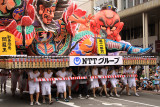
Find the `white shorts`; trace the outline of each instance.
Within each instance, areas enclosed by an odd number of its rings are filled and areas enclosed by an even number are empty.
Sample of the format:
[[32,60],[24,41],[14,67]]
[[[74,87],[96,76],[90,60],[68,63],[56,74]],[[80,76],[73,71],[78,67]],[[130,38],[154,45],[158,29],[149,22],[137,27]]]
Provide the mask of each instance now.
[[34,94],[35,92],[37,93],[41,92],[40,91],[39,87],[29,87],[29,94]]
[[115,88],[117,84],[117,80],[116,79],[112,79],[112,81],[110,78],[110,81],[113,88]]
[[106,83],[107,79],[101,79],[101,81],[102,85],[106,85]]
[[91,88],[95,88],[100,86],[99,85],[98,79],[93,79],[93,81],[91,83]]
[[66,85],[64,84],[61,85],[60,83],[58,86],[57,84],[57,91],[58,93],[62,93],[66,92]]
[[130,88],[132,87],[136,87],[136,82],[132,80],[133,81],[128,81],[128,84]]
[[43,86],[41,87],[42,95],[50,95],[51,93],[51,86]]
[[122,78],[121,80],[123,84],[123,85],[127,85],[128,83],[127,82],[127,78]]
[[67,80],[66,82],[66,86],[67,86],[71,87],[72,85],[72,81],[71,80]]

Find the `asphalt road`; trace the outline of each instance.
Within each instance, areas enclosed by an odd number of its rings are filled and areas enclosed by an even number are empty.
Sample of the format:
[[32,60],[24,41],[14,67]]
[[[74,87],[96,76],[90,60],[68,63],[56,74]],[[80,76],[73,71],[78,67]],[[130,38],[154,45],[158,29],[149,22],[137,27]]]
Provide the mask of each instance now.
[[[63,99],[60,99],[60,101],[56,102],[54,98],[56,97],[53,97],[53,99],[54,103],[51,105],[46,104],[42,104],[43,107],[48,107],[52,106],[57,107],[98,107],[96,106],[105,107],[105,106],[112,107],[160,107],[160,95],[155,94],[145,93],[139,92],[140,97],[137,97],[133,95],[133,92],[131,92],[132,96],[126,96],[125,93],[119,98],[113,97],[108,98],[104,97],[100,97],[98,96],[95,98],[91,97],[88,99],[84,99],[86,98],[79,99],[77,94],[74,94],[73,97],[74,97],[72,101],[71,99],[70,102],[64,102]],[[28,93],[24,93],[23,98],[22,100],[19,95],[19,91],[17,90],[16,96],[14,97],[11,96],[10,86],[10,82],[8,80],[7,87],[7,93],[6,95],[2,93],[1,95],[0,93],[0,107],[30,107],[29,103],[30,105],[29,95]],[[40,98],[40,103],[42,100],[42,98]],[[35,107],[38,105],[34,105],[34,107]],[[47,103],[47,100],[46,101]]]

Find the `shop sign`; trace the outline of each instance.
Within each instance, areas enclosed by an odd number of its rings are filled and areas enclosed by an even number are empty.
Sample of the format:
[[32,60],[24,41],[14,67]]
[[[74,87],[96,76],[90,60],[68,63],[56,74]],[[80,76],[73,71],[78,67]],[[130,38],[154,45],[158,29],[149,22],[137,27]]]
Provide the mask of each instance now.
[[70,56],[70,66],[86,66],[101,65],[123,65],[123,61],[122,56]]

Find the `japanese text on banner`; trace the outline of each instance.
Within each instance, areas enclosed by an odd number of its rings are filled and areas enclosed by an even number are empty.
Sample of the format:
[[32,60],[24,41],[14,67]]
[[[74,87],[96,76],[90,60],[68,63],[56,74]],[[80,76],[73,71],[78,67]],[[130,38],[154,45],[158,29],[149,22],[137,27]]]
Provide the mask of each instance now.
[[97,44],[98,50],[98,54],[101,54],[106,55],[106,50],[105,43],[105,39],[97,39]]
[[122,56],[70,56],[70,66],[85,66],[100,65],[123,65],[123,63]]
[[4,31],[0,33],[0,55],[16,55],[15,40],[14,35],[11,34],[11,33]]

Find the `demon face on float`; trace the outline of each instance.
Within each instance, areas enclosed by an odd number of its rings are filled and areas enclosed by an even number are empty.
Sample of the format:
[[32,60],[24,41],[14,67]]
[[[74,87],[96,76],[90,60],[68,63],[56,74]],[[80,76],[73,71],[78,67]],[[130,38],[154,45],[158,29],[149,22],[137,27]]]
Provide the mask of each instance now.
[[44,24],[51,24],[53,17],[54,17],[55,7],[51,6],[53,7],[46,8],[42,5],[39,5],[40,10],[39,8],[39,14],[43,16],[42,17]]
[[69,5],[68,4],[69,0],[64,0],[60,1],[56,0],[35,0],[34,5],[36,16],[37,19],[41,26],[44,30],[48,32],[49,31],[55,32],[58,28],[59,30],[59,26],[57,24],[57,20],[61,19],[62,16],[65,10]]
[[118,41],[118,42],[121,41],[121,36],[119,34],[123,27],[124,23],[122,22],[120,22],[120,18],[118,14],[115,12],[115,8],[111,7],[113,6],[108,5],[104,5],[102,8],[102,10],[101,10],[97,13],[95,14],[93,19],[90,23],[90,28],[93,33],[94,31],[94,34],[100,35],[104,34],[105,36],[105,38]]

